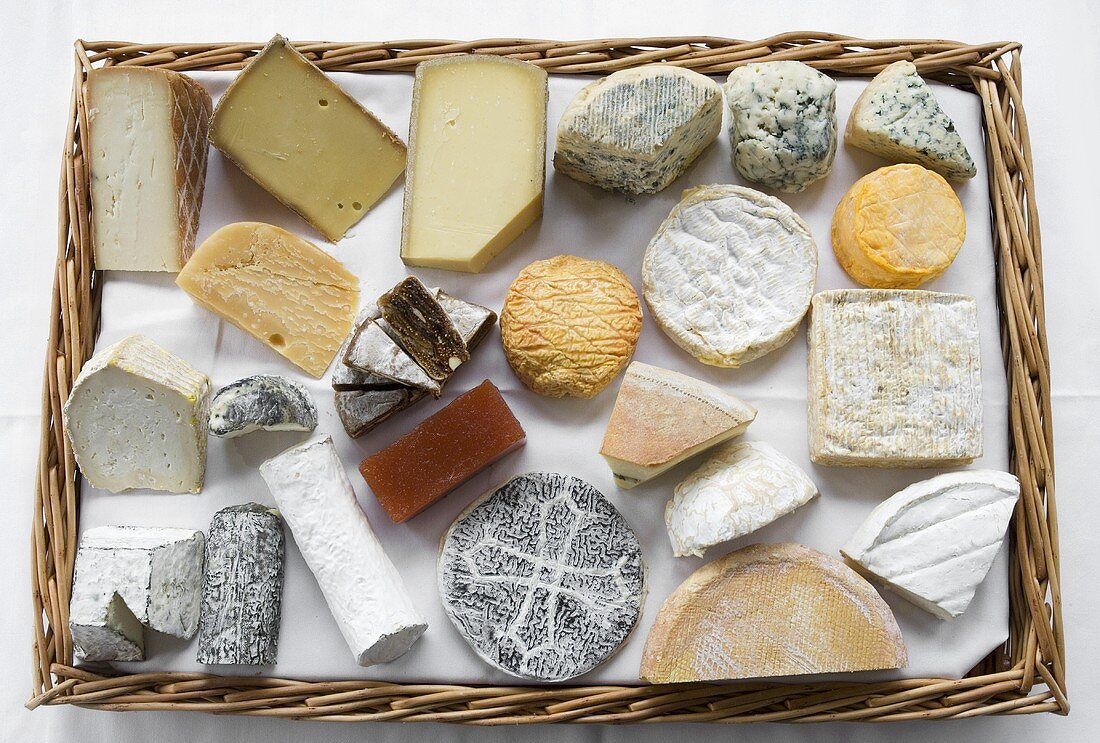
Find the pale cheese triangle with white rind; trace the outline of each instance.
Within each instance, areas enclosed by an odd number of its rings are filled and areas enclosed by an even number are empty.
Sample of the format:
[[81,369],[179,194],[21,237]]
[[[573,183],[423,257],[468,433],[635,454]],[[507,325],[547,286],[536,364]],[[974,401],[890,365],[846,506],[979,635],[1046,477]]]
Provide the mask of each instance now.
[[956,618],[965,612],[999,552],[1020,492],[1019,480],[1011,474],[990,470],[968,470],[938,476],[909,486],[877,506],[840,551],[852,566],[873,581],[883,584],[914,604],[943,619]]
[[616,484],[628,489],[654,478],[689,458],[743,433],[756,416],[756,410],[745,402],[713,385],[677,372],[635,361],[627,369],[608,423],[600,452],[613,471]]

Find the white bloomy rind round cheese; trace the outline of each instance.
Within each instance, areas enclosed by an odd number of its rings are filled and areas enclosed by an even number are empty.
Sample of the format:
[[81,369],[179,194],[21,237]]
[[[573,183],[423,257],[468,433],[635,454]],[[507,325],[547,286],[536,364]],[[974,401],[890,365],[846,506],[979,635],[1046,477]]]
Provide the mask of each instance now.
[[675,342],[703,363],[724,367],[738,367],[786,344],[794,335],[809,306],[815,283],[818,262],[816,245],[806,223],[779,199],[748,188],[729,185],[711,185],[690,189],[666,219],[646,249],[642,267],[645,298],[658,325]]
[[784,192],[800,192],[813,182],[825,176],[831,168],[837,145],[837,121],[835,111],[836,81],[805,64],[794,60],[748,64],[731,72],[724,88],[730,117],[729,132],[732,165],[747,179]]
[[358,664],[364,666],[391,661],[404,654],[427,629],[427,623],[412,601],[397,570],[384,551],[359,505],[330,437],[326,436],[289,449],[261,464],[260,471],[307,564],[313,573],[342,634]]
[[663,65],[648,65],[617,72],[592,83],[580,91],[567,108],[559,122],[554,160],[554,168],[570,177],[609,190],[618,190],[634,194],[659,192],[679,176],[719,134],[722,118],[721,87],[708,77],[687,69]]
[[883,584],[914,604],[942,619],[956,618],[965,612],[999,552],[1020,492],[1019,480],[1011,474],[989,470],[968,470],[938,476],[909,486],[877,506],[840,551],[853,567],[873,581]]
[[206,376],[144,336],[134,334],[97,353],[84,366],[63,409],[64,426],[80,469],[92,486],[118,493],[134,487],[180,493],[201,491],[205,470],[207,425],[210,385]]
[[759,442],[740,442],[722,446],[709,456],[704,463],[677,486],[665,509],[665,521],[675,557],[692,555],[702,558],[707,548],[748,534],[795,510],[818,495],[818,489],[802,469],[770,445]]
[[78,656],[87,660],[141,660],[143,656],[140,624],[185,639],[191,638],[198,629],[205,539],[201,531],[175,528],[104,526],[88,530],[83,534],[76,557],[69,619],[70,629]]

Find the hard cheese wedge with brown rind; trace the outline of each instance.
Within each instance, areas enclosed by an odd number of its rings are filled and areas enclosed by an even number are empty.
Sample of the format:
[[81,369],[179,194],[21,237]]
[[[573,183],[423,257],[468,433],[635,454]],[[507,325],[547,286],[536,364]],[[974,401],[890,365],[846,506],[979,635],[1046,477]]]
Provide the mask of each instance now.
[[646,640],[640,671],[640,679],[653,683],[693,682],[901,668],[907,664],[907,654],[899,627],[888,605],[863,578],[841,561],[799,544],[756,544],[731,553],[698,569],[665,601]]
[[241,222],[222,227],[205,240],[177,278],[177,282],[197,303],[255,337],[314,377],[322,376],[351,328],[358,306],[358,279],[332,257],[311,243],[281,228],[259,222]]

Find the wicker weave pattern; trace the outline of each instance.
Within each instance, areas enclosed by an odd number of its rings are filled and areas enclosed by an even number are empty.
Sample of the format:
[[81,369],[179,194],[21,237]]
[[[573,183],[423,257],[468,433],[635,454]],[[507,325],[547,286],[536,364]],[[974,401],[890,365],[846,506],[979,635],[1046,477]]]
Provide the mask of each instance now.
[[749,62],[794,58],[834,75],[873,75],[896,60],[912,60],[922,75],[970,90],[983,100],[1002,326],[1002,348],[1008,377],[1012,464],[1023,488],[1010,533],[1010,639],[961,680],[914,679],[877,683],[837,682],[793,685],[766,683],[617,686],[493,687],[401,684],[361,680],[322,682],[180,673],[98,674],[73,667],[67,614],[77,537],[78,475],[60,420],[61,405],[82,365],[92,352],[99,322],[99,282],[92,268],[87,168],[83,143],[88,121],[81,87],[93,65],[146,65],[178,70],[239,70],[263,47],[262,43],[180,44],[76,43],[76,66],[60,186],[57,260],[42,400],[43,412],[32,538],[34,627],[32,708],[45,704],[73,704],[109,710],[181,710],[344,721],[395,720],[449,721],[488,725],[543,722],[709,721],[713,722],[941,719],[996,714],[1067,712],[1054,482],[1050,387],[1043,293],[1041,244],[1028,129],[1021,96],[1020,45],[1009,41],[975,45],[940,40],[864,40],[827,33],[794,32],[752,42],[709,37],[614,39],[566,42],[523,39],[492,39],[468,42],[423,40],[358,43],[296,42],[296,46],[326,71],[412,71],[421,60],[473,52],[523,59],[555,73],[604,73],[657,61],[722,74]]

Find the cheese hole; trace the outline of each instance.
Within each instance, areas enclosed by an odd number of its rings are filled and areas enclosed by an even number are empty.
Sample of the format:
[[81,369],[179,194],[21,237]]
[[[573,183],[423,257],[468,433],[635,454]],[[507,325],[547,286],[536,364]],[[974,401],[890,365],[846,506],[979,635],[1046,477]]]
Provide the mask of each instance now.
[[360,202],[356,201],[352,203],[352,208],[357,211],[362,209],[362,205]]
[[327,99],[321,98],[318,102],[319,106],[323,107],[327,107],[329,104]]
[[273,333],[268,336],[268,343],[272,346],[277,348],[282,347],[285,343],[284,339],[282,335],[277,333]]
[[343,209],[344,208],[344,204],[342,202],[338,202],[337,205],[337,206],[339,209]]

